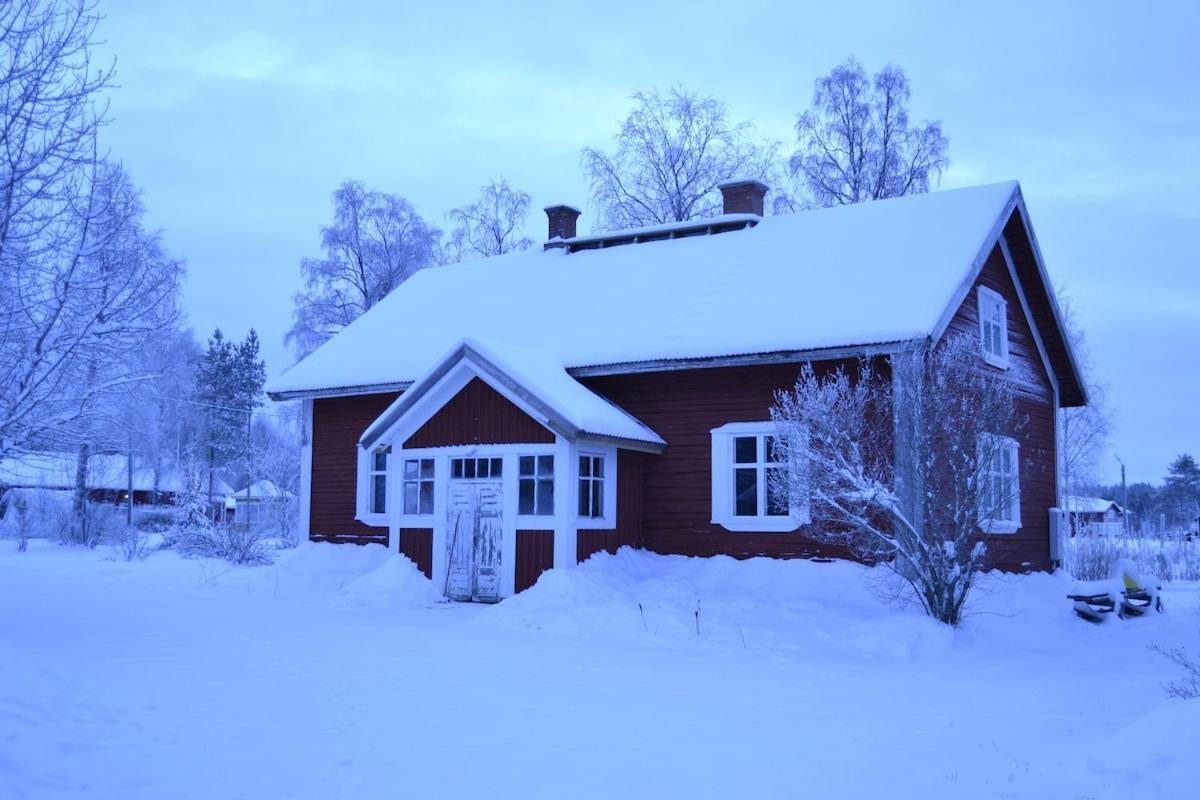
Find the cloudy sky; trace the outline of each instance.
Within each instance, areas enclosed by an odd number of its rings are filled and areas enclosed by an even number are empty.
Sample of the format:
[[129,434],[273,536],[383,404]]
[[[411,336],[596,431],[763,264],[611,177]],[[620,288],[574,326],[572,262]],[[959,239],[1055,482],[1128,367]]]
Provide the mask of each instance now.
[[[107,144],[145,188],[145,200],[170,249],[190,264],[185,304],[194,328],[204,336],[216,325],[236,337],[258,328],[272,375],[292,363],[282,343],[303,256],[318,255],[318,228],[331,218],[329,195],[347,177],[408,197],[429,220],[444,226],[444,211],[470,200],[484,181],[502,175],[532,195],[534,208],[563,201],[586,207],[587,187],[578,167],[581,147],[608,144],[635,90],[677,84],[725,99],[734,118],[752,120],[762,135],[791,144],[794,115],[809,103],[814,78],[853,53],[872,71],[889,62],[904,66],[913,84],[913,116],[941,119],[952,144],[943,188],[1015,178],[1021,182],[1052,278],[1066,287],[1117,415],[1112,451],[1129,465],[1131,479],[1159,480],[1175,453],[1200,453],[1200,66],[1195,37],[1200,28],[1200,3],[1108,3],[906,4],[688,3],[460,3],[237,1],[104,0],[104,51],[117,58],[119,86],[112,91]],[[530,236],[544,236],[539,212],[530,219]],[[1115,457],[1105,478],[1117,478]]]

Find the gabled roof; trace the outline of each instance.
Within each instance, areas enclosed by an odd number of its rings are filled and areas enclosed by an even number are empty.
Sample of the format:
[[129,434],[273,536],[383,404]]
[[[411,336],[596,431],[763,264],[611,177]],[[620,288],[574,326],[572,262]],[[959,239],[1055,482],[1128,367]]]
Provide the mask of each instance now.
[[[0,486],[32,487],[54,489],[73,489],[76,481],[77,455],[69,453],[30,451],[0,458]],[[89,457],[87,481],[88,488],[94,490],[124,491],[129,488],[128,456],[117,454],[100,454]],[[153,467],[135,458],[132,479],[134,491],[153,491],[155,487]],[[157,486],[159,492],[175,492],[178,488],[178,481],[174,470],[162,469]]]
[[567,374],[558,358],[548,350],[467,339],[456,344],[373,422],[361,436],[360,446],[369,448],[415,408],[454,368],[464,365],[522,406],[547,428],[573,442],[581,438],[598,438],[611,440],[658,452],[667,444],[659,435],[622,409],[591,391]]
[[[565,248],[520,253],[422,270],[310,356],[267,385],[274,398],[401,389],[420,376],[453,343],[466,337],[550,348],[558,363],[574,374],[627,371],[640,364],[777,354],[887,347],[939,337],[945,320],[954,311],[959,288],[977,275],[1015,208],[1023,208],[1018,184],[1011,182],[762,218],[755,226],[723,233],[568,252]],[[1054,365],[1065,399],[1083,395],[1065,337],[1051,335],[1061,357]],[[1051,287],[1035,287],[1053,325],[1058,323]],[[1032,279],[1045,281],[1044,269],[1033,269]]]
[[1064,498],[1066,507],[1070,512],[1083,513],[1104,513],[1113,508],[1122,513],[1122,507],[1115,501],[1096,497],[1089,497],[1069,495]]

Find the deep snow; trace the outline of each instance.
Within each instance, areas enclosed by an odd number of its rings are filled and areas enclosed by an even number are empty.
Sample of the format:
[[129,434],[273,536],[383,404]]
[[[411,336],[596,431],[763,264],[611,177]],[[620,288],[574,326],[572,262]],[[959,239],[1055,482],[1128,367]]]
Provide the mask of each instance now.
[[1094,626],[1075,619],[1064,597],[1070,583],[1048,575],[987,579],[967,626],[955,632],[875,599],[876,572],[852,564],[664,557],[629,551],[595,557],[579,569],[546,573],[535,588],[494,607],[444,604],[410,563],[378,546],[305,545],[266,568],[235,568],[160,552],[139,563],[35,541],[24,555],[0,541],[0,798],[176,798],[573,797],[1035,797],[1039,798],[1194,797],[1199,781],[1200,702],[1166,699],[1160,684],[1178,675],[1148,644],[1200,646],[1197,585],[1166,587],[1167,614]]

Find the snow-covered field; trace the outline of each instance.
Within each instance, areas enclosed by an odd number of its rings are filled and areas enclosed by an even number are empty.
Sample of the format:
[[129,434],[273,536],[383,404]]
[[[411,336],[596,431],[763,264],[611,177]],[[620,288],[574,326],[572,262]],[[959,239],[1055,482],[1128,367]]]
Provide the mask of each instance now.
[[1160,685],[1178,672],[1147,645],[1200,647],[1200,586],[1175,583],[1164,592],[1168,614],[1092,626],[1071,615],[1065,579],[1043,575],[988,580],[965,629],[954,631],[876,600],[866,587],[872,572],[852,564],[662,557],[628,551],[596,557],[577,570],[550,572],[530,591],[494,607],[437,604],[431,587],[408,562],[377,547],[306,545],[270,567],[235,568],[160,552],[139,563],[35,541],[26,554],[0,541],[0,798],[357,798],[450,797],[1193,798],[1200,788],[1200,701],[1167,700]]

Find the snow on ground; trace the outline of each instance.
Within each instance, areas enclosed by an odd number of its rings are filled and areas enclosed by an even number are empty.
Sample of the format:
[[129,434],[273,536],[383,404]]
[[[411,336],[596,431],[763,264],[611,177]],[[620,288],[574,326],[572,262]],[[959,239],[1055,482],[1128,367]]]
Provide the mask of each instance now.
[[988,579],[966,628],[955,632],[874,598],[875,572],[852,564],[664,557],[635,552],[596,556],[578,570],[548,572],[532,590],[493,607],[446,604],[409,562],[376,546],[305,545],[270,567],[240,568],[160,552],[139,563],[35,541],[24,555],[0,541],[0,798],[98,798],[687,797],[1022,798],[1195,797],[1200,701],[1167,700],[1160,685],[1178,675],[1148,644],[1200,646],[1200,586],[1172,585],[1163,592],[1168,614],[1091,626],[1073,617],[1062,578],[1042,575]]

